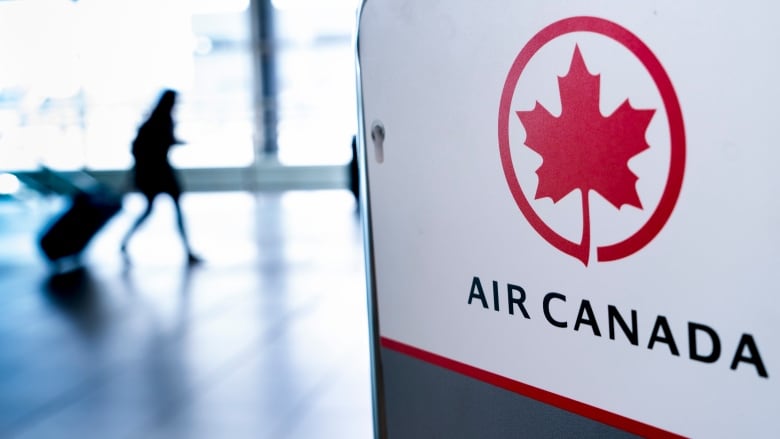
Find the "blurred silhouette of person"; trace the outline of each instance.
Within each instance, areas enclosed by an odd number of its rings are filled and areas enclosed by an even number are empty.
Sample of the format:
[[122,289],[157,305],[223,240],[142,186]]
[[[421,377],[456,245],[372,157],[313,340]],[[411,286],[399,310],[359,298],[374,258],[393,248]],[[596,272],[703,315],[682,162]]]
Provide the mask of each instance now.
[[198,264],[202,260],[192,252],[185,228],[183,215],[179,200],[182,192],[182,188],[175,171],[168,160],[168,152],[172,146],[184,143],[175,137],[172,112],[176,102],[177,94],[174,90],[166,89],[162,93],[156,106],[146,121],[139,127],[137,135],[132,144],[132,154],[134,158],[134,166],[132,172],[134,187],[145,196],[147,204],[145,210],[137,219],[122,241],[121,250],[124,259],[128,263],[127,246],[130,239],[144,221],[148,218],[152,211],[154,201],[159,194],[167,194],[172,198],[176,213],[178,230],[187,254],[187,263],[192,264]]
[[350,189],[352,193],[359,208],[359,169],[358,160],[357,141],[357,137],[353,135],[351,144],[352,158],[350,162],[349,169],[349,179]]

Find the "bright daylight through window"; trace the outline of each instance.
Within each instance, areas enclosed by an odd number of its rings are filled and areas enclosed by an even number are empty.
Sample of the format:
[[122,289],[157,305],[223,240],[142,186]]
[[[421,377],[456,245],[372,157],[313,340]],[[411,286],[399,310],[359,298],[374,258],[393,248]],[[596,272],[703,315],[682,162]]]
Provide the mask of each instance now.
[[[254,67],[250,0],[29,0],[0,2],[0,170],[31,170],[43,165],[62,170],[78,169],[111,170],[128,169],[132,162],[129,147],[136,130],[163,87],[179,89],[181,100],[176,112],[177,134],[188,144],[172,152],[173,165],[183,168],[246,168],[265,158],[254,151],[263,127],[255,127],[254,93],[260,82]],[[357,129],[353,38],[357,1],[273,0],[273,18],[275,37],[276,99],[272,102],[278,118],[278,151],[271,161],[286,165],[342,165],[350,160],[349,141]]]

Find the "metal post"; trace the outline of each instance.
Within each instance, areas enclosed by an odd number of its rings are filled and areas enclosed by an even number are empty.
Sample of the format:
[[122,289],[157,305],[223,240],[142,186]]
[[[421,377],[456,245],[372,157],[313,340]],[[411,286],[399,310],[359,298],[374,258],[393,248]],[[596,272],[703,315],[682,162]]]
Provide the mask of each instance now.
[[273,26],[274,20],[271,0],[251,0],[250,6],[255,77],[254,98],[256,133],[263,133],[262,137],[255,140],[255,151],[256,159],[275,159],[278,150],[277,137],[277,124],[278,120],[277,109],[276,58],[276,44]]

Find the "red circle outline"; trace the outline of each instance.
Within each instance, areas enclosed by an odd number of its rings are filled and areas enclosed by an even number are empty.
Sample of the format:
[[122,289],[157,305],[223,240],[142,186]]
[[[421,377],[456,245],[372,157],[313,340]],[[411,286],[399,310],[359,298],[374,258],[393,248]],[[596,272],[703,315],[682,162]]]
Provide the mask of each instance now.
[[500,157],[509,188],[520,210],[535,230],[547,241],[559,250],[580,260],[586,265],[590,250],[558,234],[539,217],[522,191],[513,166],[509,142],[509,124],[511,113],[511,103],[519,78],[530,60],[544,45],[556,38],[572,32],[592,32],[611,38],[623,46],[639,59],[652,78],[661,96],[667,115],[671,144],[669,172],[664,190],[656,209],[638,231],[621,242],[597,248],[597,260],[601,262],[621,259],[638,251],[648,244],[661,230],[671,215],[681,191],[686,155],[685,133],[681,109],[670,79],[659,61],[647,46],[634,34],[616,23],[596,17],[580,16],[560,20],[545,27],[532,37],[519,53],[509,71],[500,100],[498,127]]

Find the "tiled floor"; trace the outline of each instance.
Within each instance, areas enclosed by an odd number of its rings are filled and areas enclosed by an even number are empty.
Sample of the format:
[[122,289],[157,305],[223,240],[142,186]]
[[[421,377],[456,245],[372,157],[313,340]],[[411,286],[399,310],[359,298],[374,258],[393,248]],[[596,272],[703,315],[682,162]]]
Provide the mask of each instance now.
[[368,438],[372,436],[369,353],[361,230],[351,194],[344,190],[267,193],[189,193],[182,201],[193,245],[207,262],[188,270],[175,228],[172,207],[167,199],[159,200],[156,211],[130,244],[132,266],[124,266],[117,250],[121,236],[144,205],[136,195],[127,196],[123,210],[90,245],[85,260],[86,271],[54,278],[36,248],[35,236],[45,222],[62,207],[57,200],[0,201],[0,437],[53,438]]

